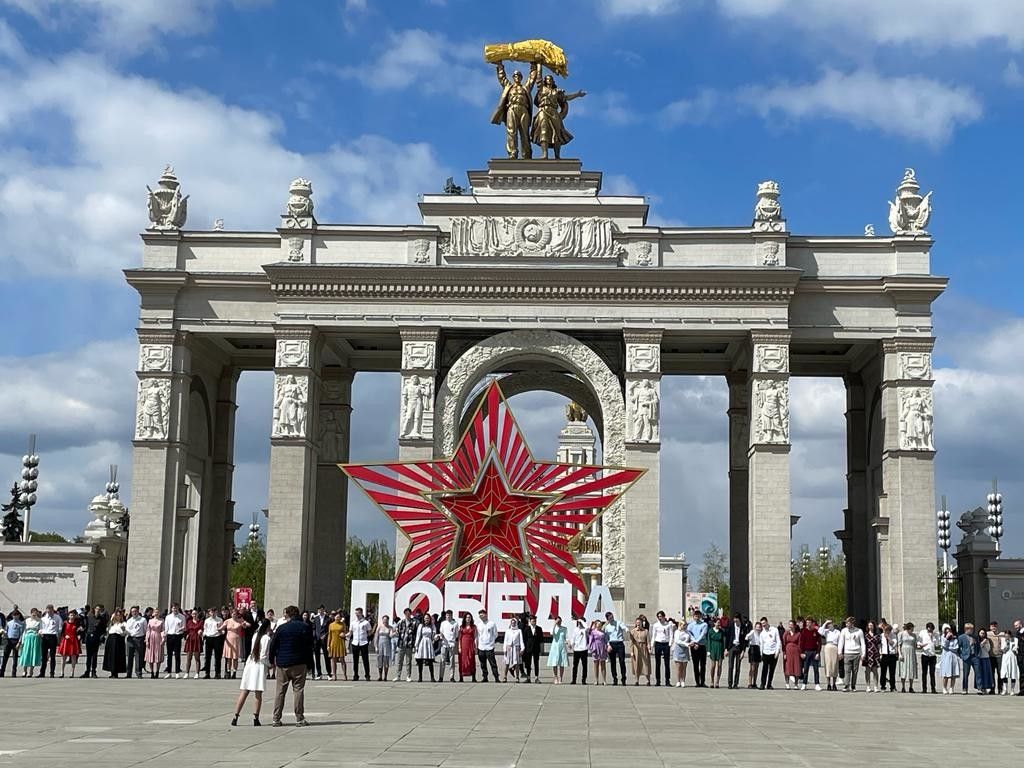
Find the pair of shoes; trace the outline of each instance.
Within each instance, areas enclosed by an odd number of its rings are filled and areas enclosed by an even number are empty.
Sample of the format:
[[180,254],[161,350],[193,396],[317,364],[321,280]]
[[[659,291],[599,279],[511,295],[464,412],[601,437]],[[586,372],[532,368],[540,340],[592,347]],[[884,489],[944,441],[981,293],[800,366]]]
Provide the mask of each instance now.
[[[169,673],[165,673],[164,678],[165,679],[169,679],[171,678],[171,674],[168,672]],[[156,676],[154,672],[154,680]]]
[[[406,682],[412,682],[412,679],[410,674],[406,679]],[[487,682],[486,678],[483,682]],[[355,679],[358,680],[358,678]]]
[[277,720],[276,720],[272,722],[272,727],[280,727],[283,725],[281,721]]
[[193,679],[197,680],[200,679],[200,676],[198,672],[195,674]]
[[309,722],[305,719],[301,719],[303,720],[297,720],[296,723],[296,727],[303,727],[309,725]]
[[255,719],[253,723],[254,727],[260,727],[261,725],[258,715],[254,715],[253,719]]
[[815,685],[815,689],[816,691],[820,691],[822,690],[820,685],[818,684]]
[[235,714],[232,719],[231,722],[231,726],[237,726],[238,722],[238,716],[239,715]]

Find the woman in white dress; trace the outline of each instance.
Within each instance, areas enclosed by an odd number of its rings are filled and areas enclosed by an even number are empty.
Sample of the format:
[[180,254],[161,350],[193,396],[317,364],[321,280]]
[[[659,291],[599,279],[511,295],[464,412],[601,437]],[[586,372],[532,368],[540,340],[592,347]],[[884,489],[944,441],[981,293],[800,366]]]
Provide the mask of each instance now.
[[1017,656],[1020,640],[1011,636],[1010,630],[1004,630],[999,640],[1002,650],[1002,657],[999,675],[1003,681],[1003,695],[1011,695],[1017,683],[1020,673]]
[[523,641],[522,631],[518,627],[517,619],[512,618],[504,637],[503,648],[505,668],[502,682],[507,682],[508,674],[511,668],[516,683],[520,682],[520,672],[522,659]]
[[240,685],[240,692],[237,699],[234,715],[231,722],[232,727],[237,725],[239,715],[250,692],[254,693],[254,701],[253,726],[260,726],[259,716],[263,699],[271,638],[271,622],[265,618],[259,622],[257,632],[252,644],[252,650],[244,665]]
[[436,651],[435,642],[438,636],[434,626],[432,616],[428,613],[424,613],[423,622],[417,629],[415,645],[415,655],[418,671],[418,681],[423,683],[423,668],[424,664],[428,665],[431,681],[435,683],[434,664]]
[[685,676],[688,663],[690,659],[690,645],[693,641],[691,634],[686,630],[686,625],[681,620],[673,634],[672,651],[672,658],[676,668],[676,687],[685,688]]

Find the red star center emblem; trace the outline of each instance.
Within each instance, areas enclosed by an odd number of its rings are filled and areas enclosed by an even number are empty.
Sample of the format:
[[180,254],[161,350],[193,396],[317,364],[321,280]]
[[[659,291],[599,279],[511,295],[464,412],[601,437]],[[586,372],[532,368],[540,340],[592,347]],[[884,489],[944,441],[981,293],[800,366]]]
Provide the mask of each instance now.
[[604,512],[645,472],[641,469],[543,462],[533,457],[496,382],[490,383],[453,457],[426,461],[339,465],[407,537],[410,546],[396,572],[396,589],[418,579],[443,587],[444,581],[527,582],[527,605],[536,612],[539,584],[543,582],[567,582],[575,588],[574,611],[582,614],[585,586],[575,558],[577,544]]

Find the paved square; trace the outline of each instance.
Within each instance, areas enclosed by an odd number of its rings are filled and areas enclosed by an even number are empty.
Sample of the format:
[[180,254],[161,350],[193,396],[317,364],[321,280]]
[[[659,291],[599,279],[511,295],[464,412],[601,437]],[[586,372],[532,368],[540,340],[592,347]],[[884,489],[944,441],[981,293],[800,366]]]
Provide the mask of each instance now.
[[299,730],[287,713],[284,728],[269,728],[272,687],[264,704],[263,727],[253,729],[247,709],[237,728],[229,725],[237,681],[159,680],[24,680],[0,679],[4,716],[0,766],[104,765],[113,768],[144,765],[203,766],[440,766],[444,768],[523,768],[570,766],[646,768],[700,764],[722,766],[815,766],[851,760],[861,765],[907,767],[925,758],[955,765],[978,759],[978,736],[983,736],[985,754],[1012,758],[1024,743],[1024,698],[999,697],[771,691],[767,692],[634,687],[554,686],[549,684],[309,683],[305,704],[311,727]]

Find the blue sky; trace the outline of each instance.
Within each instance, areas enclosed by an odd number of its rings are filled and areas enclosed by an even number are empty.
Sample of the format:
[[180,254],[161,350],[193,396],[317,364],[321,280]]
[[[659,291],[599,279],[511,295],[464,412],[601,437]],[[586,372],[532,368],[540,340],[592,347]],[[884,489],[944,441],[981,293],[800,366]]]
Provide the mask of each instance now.
[[[905,166],[914,166],[924,190],[934,190],[933,271],[951,277],[950,289],[936,304],[936,484],[957,512],[980,502],[994,474],[1006,494],[1007,550],[1024,551],[1018,436],[1024,427],[1019,225],[1024,74],[1024,20],[1020,0],[705,0],[608,0],[505,4],[434,0],[277,3],[252,0],[0,0],[0,258],[4,291],[0,345],[0,470],[16,475],[27,432],[40,433],[41,491],[33,526],[76,533],[85,525],[87,500],[103,488],[107,463],[118,463],[127,487],[134,400],[136,294],[123,283],[121,269],[139,263],[146,191],[167,161],[174,164],[191,204],[188,228],[203,229],[222,216],[228,228],[272,229],[294,176],[311,177],[321,222],[416,222],[416,198],[502,152],[503,132],[488,122],[498,87],[480,52],[484,43],[544,36],[564,47],[569,59],[568,88],[589,91],[570,112],[571,154],[605,174],[605,190],[648,195],[654,224],[748,225],[758,180],[777,178],[790,230],[803,234],[861,233],[869,222],[884,235],[887,206]],[[664,394],[663,499],[685,500],[663,514],[662,551],[697,558],[711,539],[725,546],[726,388],[720,379],[667,379]],[[796,540],[815,546],[840,525],[844,491],[843,392],[836,381],[800,380],[793,387],[793,475]],[[236,501],[240,521],[266,504],[270,380],[251,373],[240,384]],[[361,376],[356,381],[353,458],[375,461],[395,454],[395,376]],[[561,417],[558,398],[537,395],[514,399],[537,451],[552,450]],[[383,517],[353,496],[350,529],[363,537],[389,534]]]

